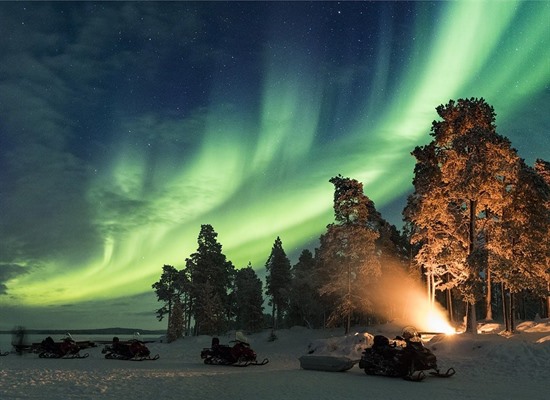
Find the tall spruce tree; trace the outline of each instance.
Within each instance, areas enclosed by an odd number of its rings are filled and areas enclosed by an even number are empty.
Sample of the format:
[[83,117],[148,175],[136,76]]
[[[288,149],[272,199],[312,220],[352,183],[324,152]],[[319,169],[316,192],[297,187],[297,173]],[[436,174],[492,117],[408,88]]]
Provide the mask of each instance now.
[[235,268],[222,252],[222,246],[217,240],[218,235],[210,224],[203,224],[198,237],[198,250],[186,259],[186,271],[190,278],[190,288],[191,308],[195,321],[195,334],[208,334],[217,333],[227,325],[231,316],[231,305],[229,293],[233,285]]
[[262,329],[264,320],[263,311],[262,283],[250,263],[246,267],[237,270],[235,280],[235,289],[234,293],[235,305],[236,327],[238,329],[254,332]]
[[363,193],[363,185],[356,180],[339,175],[330,179],[335,188],[334,197],[334,210],[336,222],[327,226],[327,232],[321,236],[317,257],[318,261],[317,266],[319,276],[323,279],[319,291],[322,296],[327,296],[334,302],[334,306],[330,313],[327,324],[332,325],[344,324],[346,335],[350,330],[352,314],[357,311],[366,311],[372,308],[372,300],[369,296],[369,288],[381,274],[381,267],[376,252],[375,242],[379,238],[379,234],[369,221],[369,216],[374,208],[372,201]]
[[272,307],[272,322],[273,330],[278,329],[278,324],[283,318],[288,307],[291,278],[291,264],[284,250],[280,237],[277,237],[274,243],[269,257],[265,264],[266,270],[266,294],[271,297],[270,304]]

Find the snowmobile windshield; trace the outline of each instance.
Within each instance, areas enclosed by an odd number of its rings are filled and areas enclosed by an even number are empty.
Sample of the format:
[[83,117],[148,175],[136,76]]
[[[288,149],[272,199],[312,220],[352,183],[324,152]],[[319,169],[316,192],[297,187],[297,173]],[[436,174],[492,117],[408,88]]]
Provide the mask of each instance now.
[[402,336],[405,340],[415,341],[419,341],[420,339],[420,335],[414,326],[408,326],[403,329]]

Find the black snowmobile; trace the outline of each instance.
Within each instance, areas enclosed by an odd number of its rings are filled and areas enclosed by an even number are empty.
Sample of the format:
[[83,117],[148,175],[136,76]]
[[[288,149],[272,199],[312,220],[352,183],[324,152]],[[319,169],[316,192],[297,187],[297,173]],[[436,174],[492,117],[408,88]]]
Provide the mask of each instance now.
[[429,375],[440,377],[449,377],[455,374],[455,370],[450,368],[445,372],[440,372],[435,355],[423,345],[420,336],[414,327],[406,327],[401,335],[392,340],[382,335],[378,335],[374,336],[374,342],[372,347],[365,349],[359,362],[359,367],[365,370],[366,375],[380,375],[394,377],[400,377],[407,380],[416,381],[422,381],[426,376],[425,371],[429,371]]
[[63,338],[61,342],[56,342],[49,336],[41,342],[37,349],[39,358],[61,358],[65,359],[86,358],[90,355],[88,353],[80,354],[80,348],[71,336],[67,334],[67,337]]
[[205,364],[216,365],[229,365],[243,367],[251,365],[265,365],[270,361],[266,358],[261,361],[257,361],[257,357],[256,353],[242,336],[237,335],[234,346],[221,345],[217,337],[212,338],[211,347],[209,348],[204,348],[201,352],[201,357],[204,361]]
[[150,351],[147,347],[144,342],[134,339],[127,341],[120,341],[118,337],[113,337],[112,344],[110,345],[106,345],[102,351],[106,359],[128,360],[135,361],[157,360],[160,355],[151,356]]

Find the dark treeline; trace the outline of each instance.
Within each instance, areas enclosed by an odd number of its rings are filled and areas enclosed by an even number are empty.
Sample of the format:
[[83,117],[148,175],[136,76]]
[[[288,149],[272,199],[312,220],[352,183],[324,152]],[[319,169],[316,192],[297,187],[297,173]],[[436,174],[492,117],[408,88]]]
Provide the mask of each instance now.
[[[298,325],[310,327],[342,326],[347,334],[351,326],[385,322],[404,314],[391,297],[384,294],[384,278],[390,276],[406,276],[424,284],[431,301],[440,303],[447,309],[450,320],[457,324],[467,320],[466,327],[473,333],[478,318],[504,321],[507,330],[513,331],[516,320],[547,316],[550,303],[550,240],[550,163],[538,158],[533,167],[528,166],[506,138],[496,133],[495,111],[484,99],[453,100],[436,108],[441,120],[432,122],[431,143],[414,149],[412,154],[417,160],[413,178],[414,191],[408,198],[403,214],[405,224],[401,232],[384,219],[364,192],[362,182],[339,175],[329,179],[334,186],[334,221],[319,238],[319,246],[312,252],[306,248],[302,251],[296,264],[292,265],[284,250],[281,238],[277,237],[265,264],[265,287],[250,263],[244,268],[236,269],[223,253],[212,225],[201,225],[197,251],[188,257],[182,270],[164,264],[160,280],[152,285],[162,306],[157,311],[158,320],[168,317],[168,340],[191,334],[219,334],[233,328],[253,332],[269,327],[273,329]],[[264,294],[267,298],[271,313],[264,313]]]

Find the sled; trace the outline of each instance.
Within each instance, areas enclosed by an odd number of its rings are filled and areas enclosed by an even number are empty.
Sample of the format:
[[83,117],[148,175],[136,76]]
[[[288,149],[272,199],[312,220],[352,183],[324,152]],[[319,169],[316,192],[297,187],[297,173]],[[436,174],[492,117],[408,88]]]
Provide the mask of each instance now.
[[332,356],[310,355],[305,355],[299,358],[301,368],[307,370],[313,370],[335,372],[341,372],[346,371],[350,369],[355,365],[357,361],[354,361],[347,357],[339,356]]

